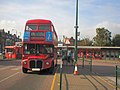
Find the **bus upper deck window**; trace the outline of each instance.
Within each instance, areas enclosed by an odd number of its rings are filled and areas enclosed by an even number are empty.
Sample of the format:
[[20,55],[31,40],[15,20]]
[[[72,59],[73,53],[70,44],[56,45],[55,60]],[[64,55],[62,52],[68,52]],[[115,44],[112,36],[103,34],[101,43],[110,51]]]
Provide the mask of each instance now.
[[37,26],[35,25],[29,24],[26,26],[26,30],[36,30],[37,28]]
[[38,27],[39,30],[50,30],[50,24],[40,24]]

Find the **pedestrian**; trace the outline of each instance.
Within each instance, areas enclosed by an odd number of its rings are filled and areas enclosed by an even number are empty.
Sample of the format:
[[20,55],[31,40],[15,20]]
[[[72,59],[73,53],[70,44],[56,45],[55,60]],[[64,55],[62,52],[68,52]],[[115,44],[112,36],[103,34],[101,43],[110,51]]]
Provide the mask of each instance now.
[[74,54],[72,50],[71,51],[69,57],[70,55],[70,61],[73,66],[74,57]]
[[3,55],[3,59],[5,59],[5,51],[4,49],[2,53]]

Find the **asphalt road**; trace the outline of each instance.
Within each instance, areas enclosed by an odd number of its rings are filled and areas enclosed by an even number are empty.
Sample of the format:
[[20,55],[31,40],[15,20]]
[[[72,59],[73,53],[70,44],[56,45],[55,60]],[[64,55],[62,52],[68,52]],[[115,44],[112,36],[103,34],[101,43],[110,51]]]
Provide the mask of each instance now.
[[[0,90],[50,90],[52,85],[52,82],[54,78],[54,75],[50,75],[48,72],[44,71],[40,72],[41,73],[37,72],[30,72],[26,74],[22,73],[21,68],[21,60],[14,60],[10,61],[6,60],[7,61],[1,60],[0,61]],[[115,82],[115,65],[119,65],[119,63],[115,64],[111,63],[95,62],[93,62],[93,72],[97,73],[99,76],[104,77],[105,80],[106,78],[110,79]],[[73,72],[71,73],[65,70],[63,70],[63,73],[69,74],[73,74]],[[80,71],[82,68],[82,62],[79,63]],[[85,65],[85,69],[86,67],[89,71],[89,65],[87,65],[89,64]],[[60,62],[58,62],[59,65]],[[55,70],[54,73],[56,70],[55,68]],[[57,60],[59,61],[61,60]]]
[[48,72],[44,71],[40,72],[41,73],[37,72],[30,72],[27,74],[22,73],[21,69],[20,60],[8,61],[6,61],[0,60],[0,90],[50,90],[52,82],[54,75],[50,75]]

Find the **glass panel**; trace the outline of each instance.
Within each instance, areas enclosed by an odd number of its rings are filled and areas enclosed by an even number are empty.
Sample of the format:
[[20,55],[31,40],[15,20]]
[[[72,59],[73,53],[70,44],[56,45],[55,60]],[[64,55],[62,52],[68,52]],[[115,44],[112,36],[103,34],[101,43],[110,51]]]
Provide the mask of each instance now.
[[37,26],[32,24],[28,24],[26,27],[26,30],[36,30],[37,28]]
[[50,30],[50,24],[41,24],[38,26],[38,30]]
[[47,53],[52,54],[53,52],[53,46],[46,45],[34,44],[24,44],[24,54],[49,54]]
[[35,52],[31,49],[35,48],[35,45],[33,44],[25,44],[24,47],[24,54],[31,54]]

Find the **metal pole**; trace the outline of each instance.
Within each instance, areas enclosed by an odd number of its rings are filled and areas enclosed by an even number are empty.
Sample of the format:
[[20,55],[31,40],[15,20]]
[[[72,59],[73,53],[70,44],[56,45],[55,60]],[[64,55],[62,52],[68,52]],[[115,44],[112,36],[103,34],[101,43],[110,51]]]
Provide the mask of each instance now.
[[77,61],[77,37],[78,25],[78,0],[76,0],[76,26],[74,27],[75,29],[75,64]]
[[62,60],[61,58],[60,67],[60,90],[62,90]]
[[118,75],[117,70],[117,64],[116,66],[116,90],[119,90],[117,89],[118,85],[118,81],[117,80],[118,76],[117,73]]
[[68,44],[67,46],[67,66],[68,64]]
[[83,59],[82,62],[83,60],[82,68],[84,68],[84,57],[83,55]]
[[92,71],[92,56],[90,62],[91,63],[90,68],[91,73]]

